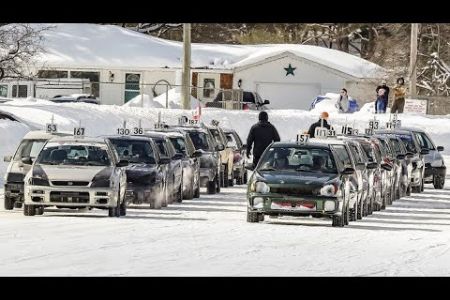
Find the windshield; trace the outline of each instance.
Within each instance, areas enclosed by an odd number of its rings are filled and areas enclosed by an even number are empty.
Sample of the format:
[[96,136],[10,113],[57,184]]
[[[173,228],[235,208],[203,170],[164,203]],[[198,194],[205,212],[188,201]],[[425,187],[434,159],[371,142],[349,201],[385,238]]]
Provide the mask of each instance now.
[[37,156],[47,140],[42,139],[36,140],[28,140],[28,139],[22,141],[14,157],[14,160],[20,160],[24,157],[29,157],[33,158],[37,157]]
[[110,139],[116,150],[119,155],[120,160],[125,160],[131,163],[140,163],[155,164],[155,156],[153,150],[151,146],[150,141],[134,140]]
[[406,134],[396,134],[396,136],[400,138],[404,143],[408,152],[417,153],[417,149],[416,149],[412,135]]
[[203,132],[192,131],[188,133],[194,145],[196,150],[202,150],[209,151],[210,149],[208,142],[207,135],[207,134]]
[[110,160],[107,151],[107,145],[93,145],[71,144],[58,144],[52,143],[51,145],[47,144],[38,156],[37,161],[38,164],[51,165],[70,165],[93,166],[110,166]]
[[362,143],[362,147],[365,152],[367,157],[368,157],[369,162],[377,162],[376,155],[374,149],[372,148],[370,144],[366,143]]
[[297,171],[302,171],[318,173],[338,173],[333,159],[330,150],[321,148],[309,148],[287,147],[275,147],[269,149],[261,159],[258,170],[261,171],[286,170]]
[[169,138],[171,142],[175,149],[176,153],[177,153],[181,154],[186,155],[186,147],[184,139],[181,137],[171,137]]
[[219,130],[215,129],[210,129],[210,131],[214,137],[216,142],[218,145],[222,145],[223,143],[223,142],[220,135]]
[[415,134],[421,148],[425,148],[431,150],[435,150],[433,143],[431,141],[425,133],[417,132]]
[[238,149],[239,148],[233,134],[231,133],[226,133],[227,141],[227,147],[234,148],[234,149]]

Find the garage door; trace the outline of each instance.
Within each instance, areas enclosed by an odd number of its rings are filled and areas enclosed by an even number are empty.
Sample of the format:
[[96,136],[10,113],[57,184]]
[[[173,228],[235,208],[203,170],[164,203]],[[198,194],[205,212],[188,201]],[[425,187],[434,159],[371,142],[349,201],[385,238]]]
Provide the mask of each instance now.
[[320,85],[302,84],[269,83],[256,83],[256,91],[260,94],[262,98],[270,101],[269,107],[272,109],[298,109],[309,110],[311,103],[316,96],[320,94]]

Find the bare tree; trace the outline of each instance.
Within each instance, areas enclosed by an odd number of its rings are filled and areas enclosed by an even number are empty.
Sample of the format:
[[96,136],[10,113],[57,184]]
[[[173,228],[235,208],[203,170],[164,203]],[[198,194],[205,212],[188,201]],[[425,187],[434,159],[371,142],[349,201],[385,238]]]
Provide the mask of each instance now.
[[49,29],[50,27],[31,26],[30,24],[8,24],[0,27],[0,79],[11,77],[16,78],[24,78],[29,77],[29,74],[25,74],[28,65],[36,54],[43,50],[41,43],[43,39],[42,34],[41,36],[42,31]]

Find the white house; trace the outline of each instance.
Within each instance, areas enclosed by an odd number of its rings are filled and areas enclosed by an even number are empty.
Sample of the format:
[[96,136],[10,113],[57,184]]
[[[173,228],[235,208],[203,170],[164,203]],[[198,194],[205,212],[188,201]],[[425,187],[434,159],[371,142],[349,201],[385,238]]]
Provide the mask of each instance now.
[[[377,65],[353,55],[327,48],[305,45],[283,44],[245,45],[194,44],[192,45],[191,72],[191,85],[199,88],[192,91],[193,96],[201,100],[212,100],[219,89],[240,88],[259,92],[263,99],[270,99],[272,108],[289,109],[307,109],[315,96],[329,92],[338,92],[342,87],[346,87],[353,98],[364,100],[373,100],[374,89],[384,75],[384,69]],[[176,73],[181,70],[182,43],[157,38],[112,25],[80,24],[34,24],[33,26],[55,26],[44,32],[44,53],[37,58],[33,71],[41,78],[88,78],[92,83],[92,91],[105,104],[122,104],[140,93],[159,95],[177,83]]]

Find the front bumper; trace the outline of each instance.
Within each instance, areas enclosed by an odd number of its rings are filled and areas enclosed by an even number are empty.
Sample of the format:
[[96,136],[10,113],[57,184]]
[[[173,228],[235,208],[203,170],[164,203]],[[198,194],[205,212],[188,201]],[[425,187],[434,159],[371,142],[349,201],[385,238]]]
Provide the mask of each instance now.
[[154,199],[161,192],[159,186],[143,186],[135,185],[131,183],[128,183],[125,198],[127,203],[140,204],[145,203],[149,203],[150,199]]
[[436,167],[431,167],[431,166],[425,168],[425,173],[424,177],[425,183],[432,183],[434,178],[434,176],[441,177],[445,177],[446,175],[446,166]]
[[25,186],[24,197],[24,201],[27,205],[50,206],[75,207],[92,207],[105,208],[117,206],[117,194],[110,188],[97,188],[75,187],[34,186]]
[[23,202],[24,189],[24,185],[22,181],[22,183],[9,182],[4,184],[4,193],[5,197],[13,198],[14,200],[19,202]]
[[[343,202],[342,199],[334,197],[315,196],[289,196],[277,194],[263,194],[251,193],[248,197],[248,211],[263,213],[269,215],[289,215],[300,216],[313,215],[324,216],[341,215]],[[259,204],[255,204],[255,198],[263,198],[263,203]]]

